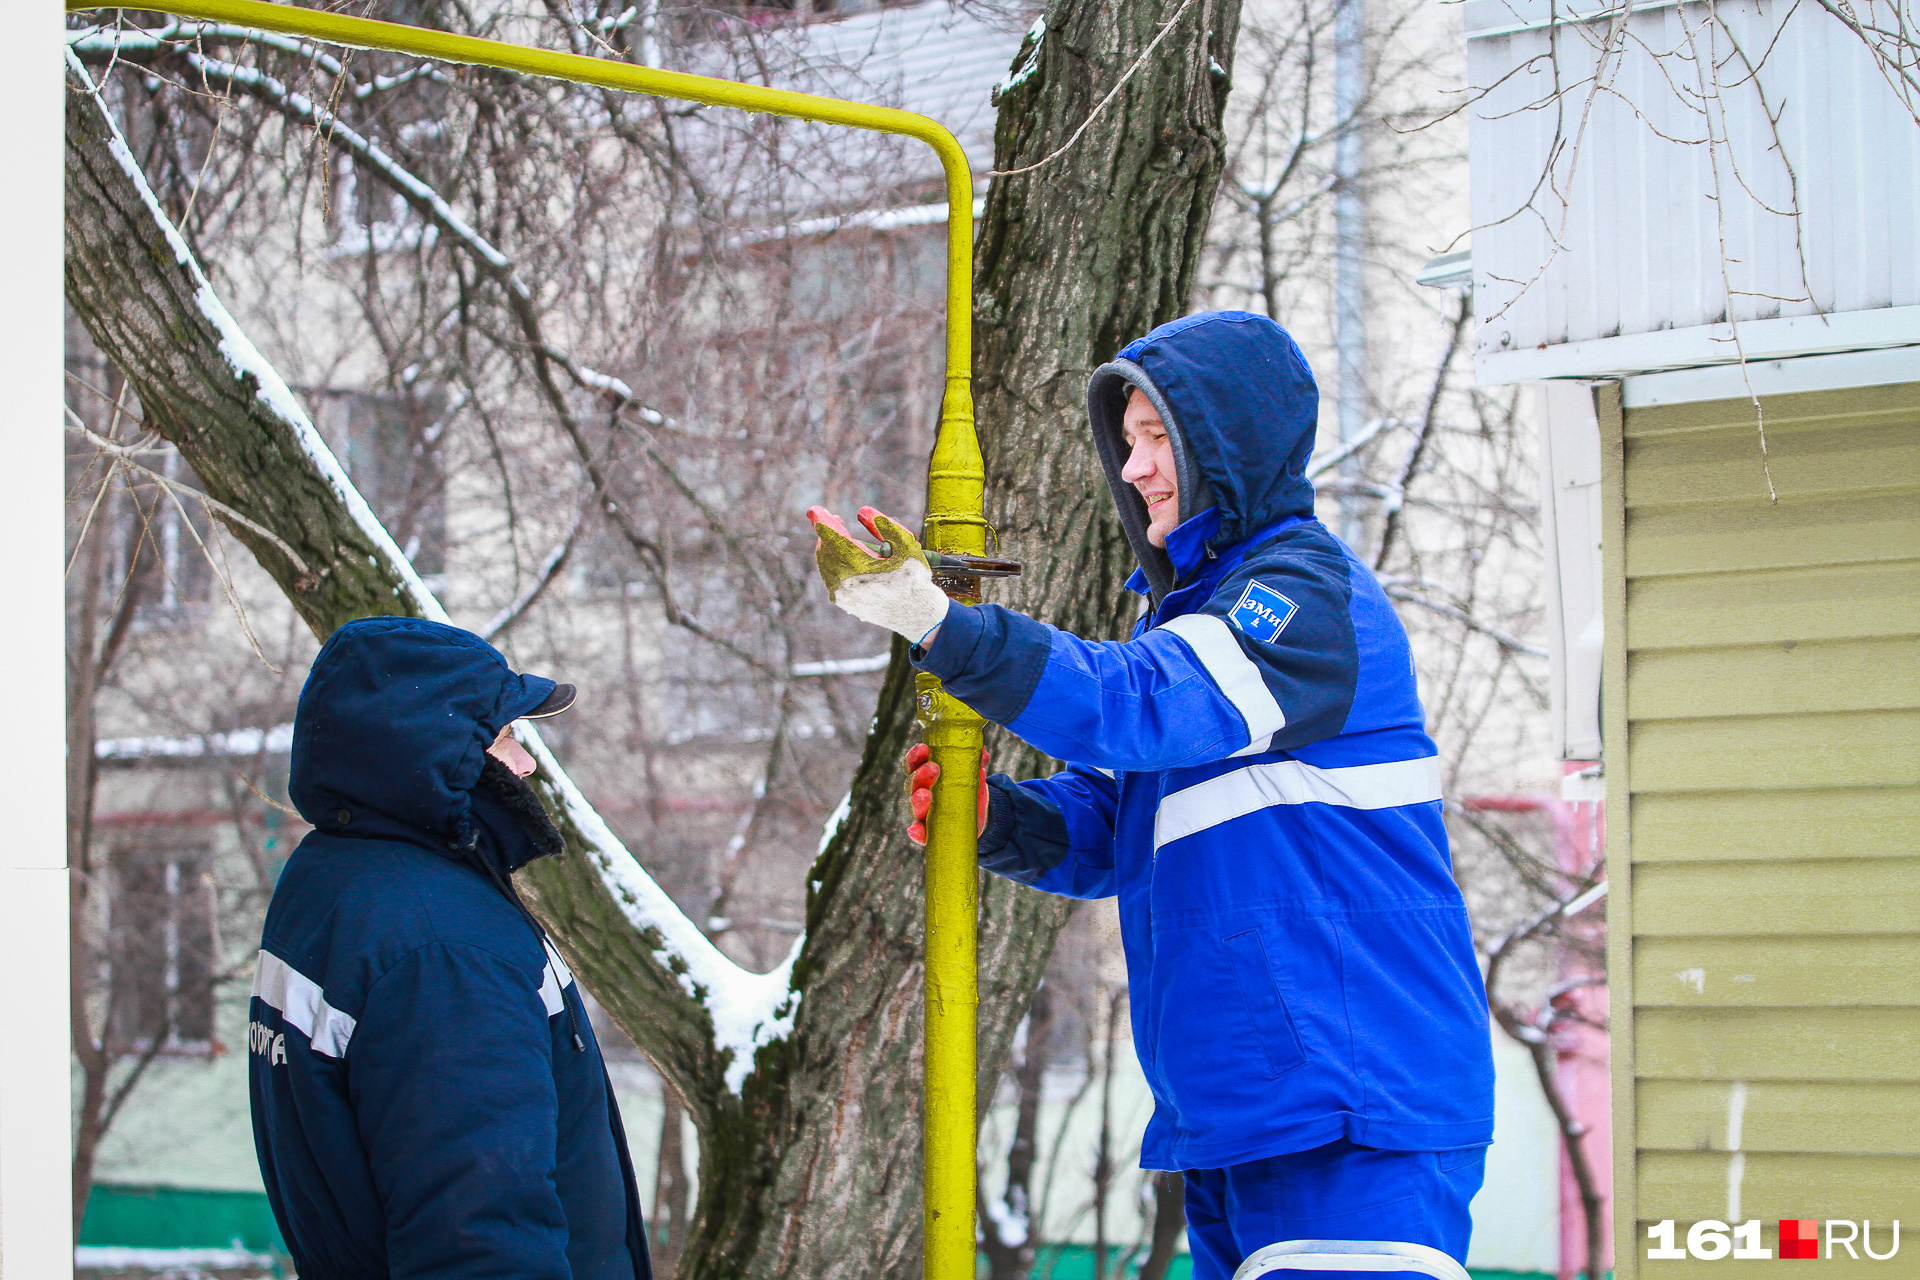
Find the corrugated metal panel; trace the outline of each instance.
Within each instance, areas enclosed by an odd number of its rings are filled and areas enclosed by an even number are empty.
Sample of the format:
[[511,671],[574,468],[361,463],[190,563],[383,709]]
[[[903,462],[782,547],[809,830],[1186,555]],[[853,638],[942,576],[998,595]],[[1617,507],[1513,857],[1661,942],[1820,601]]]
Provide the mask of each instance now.
[[1646,1224],[1727,1217],[1920,1220],[1920,471],[1920,383],[1775,397],[1764,402],[1776,504],[1761,482],[1753,404],[1743,401],[1602,410],[1604,504],[1611,531],[1609,628],[1626,639],[1609,659],[1610,688],[1625,688],[1610,725],[1609,784],[1624,783],[1625,833],[1612,853],[1631,857],[1614,956],[1632,1005],[1615,1023],[1623,1064],[1621,1205],[1637,1226],[1622,1225],[1623,1276],[1687,1277],[1704,1262],[1646,1260]]
[[1475,286],[1480,356],[1674,328],[1920,304],[1920,130],[1861,42],[1818,6],[1772,0],[1736,5],[1671,4],[1636,8],[1618,41],[1602,55],[1612,19],[1550,23],[1545,3],[1475,0],[1466,12],[1471,83],[1487,92],[1470,110]]

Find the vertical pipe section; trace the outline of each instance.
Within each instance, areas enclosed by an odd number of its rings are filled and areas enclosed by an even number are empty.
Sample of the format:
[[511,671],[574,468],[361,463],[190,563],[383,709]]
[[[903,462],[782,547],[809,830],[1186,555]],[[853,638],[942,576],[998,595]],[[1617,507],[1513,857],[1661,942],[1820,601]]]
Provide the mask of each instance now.
[[943,690],[936,679],[922,673],[916,681],[924,738],[941,769],[928,822],[926,910],[924,1186],[924,1274],[927,1280],[972,1280],[975,1273],[975,1212],[976,1054],[977,784],[984,725],[979,716]]
[[[940,771],[927,826],[925,911],[924,1280],[973,1280],[975,1269],[977,954],[977,791],[985,722],[977,713],[944,691],[936,678],[921,672],[915,680],[923,736]],[[984,466],[977,439],[971,390],[972,174],[963,150],[946,134],[946,144],[936,143],[948,184],[947,370],[938,434],[929,464],[925,546],[948,553],[980,555],[985,553]]]
[[[148,0],[129,7],[463,64],[486,66],[580,83],[914,137],[931,145],[943,165],[948,195],[945,385],[938,433],[929,468],[925,545],[934,550],[977,555],[985,552],[984,467],[976,436],[971,392],[972,186],[970,165],[955,137],[939,123],[918,114],[833,99],[254,0]],[[924,674],[915,685],[925,738],[942,770],[928,824],[926,916],[925,1117],[925,1280],[972,1280],[974,1273],[977,855],[977,787],[984,722]],[[69,0],[69,11],[94,7]]]

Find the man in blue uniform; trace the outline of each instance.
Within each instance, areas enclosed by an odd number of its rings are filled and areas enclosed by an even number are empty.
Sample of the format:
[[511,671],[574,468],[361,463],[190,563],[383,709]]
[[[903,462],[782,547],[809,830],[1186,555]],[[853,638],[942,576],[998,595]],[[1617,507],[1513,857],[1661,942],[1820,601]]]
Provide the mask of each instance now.
[[[1149,600],[1130,641],[1088,642],[996,605],[953,605],[934,587],[911,534],[871,509],[861,521],[893,546],[884,560],[850,540],[836,516],[814,509],[822,573],[841,608],[907,636],[916,665],[939,676],[953,695],[1066,766],[1044,781],[990,777],[979,851],[985,868],[1044,890],[1084,899],[1117,895],[1129,973],[1134,1043],[1156,1104],[1141,1145],[1145,1168],[1184,1171],[1189,1235],[1198,1280],[1222,1280],[1261,1246],[1289,1239],[1399,1240],[1464,1259],[1492,1121],[1492,1071],[1484,994],[1462,898],[1451,876],[1435,747],[1426,733],[1406,634],[1372,573],[1313,516],[1313,488],[1303,473],[1314,446],[1318,391],[1298,346],[1267,318],[1228,311],[1194,316],[1157,328],[1092,375],[1088,413],[1121,519],[1141,566],[1128,585]],[[924,818],[934,768],[915,747],[914,815]]]
[[651,1280],[633,1169],[609,1081],[571,974],[512,890],[511,871],[564,845],[538,797],[523,780],[536,764],[510,733],[514,720],[564,711],[573,688],[513,670],[496,650],[471,633],[420,619],[374,618],[342,626],[318,653],[296,710],[289,791],[302,816],[314,825],[282,871],[267,914],[251,1003],[250,1088],[257,1153],[270,1202],[301,1277],[467,1280]]

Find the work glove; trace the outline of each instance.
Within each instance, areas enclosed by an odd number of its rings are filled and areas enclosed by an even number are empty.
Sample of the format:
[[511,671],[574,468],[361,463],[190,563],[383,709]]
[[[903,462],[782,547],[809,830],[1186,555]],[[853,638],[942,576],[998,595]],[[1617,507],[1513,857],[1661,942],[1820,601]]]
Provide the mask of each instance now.
[[950,600],[932,581],[930,565],[916,538],[905,528],[871,507],[860,508],[857,518],[876,538],[890,544],[890,554],[884,558],[849,536],[842,519],[822,507],[813,507],[806,511],[817,535],[816,562],[833,604],[857,618],[889,629],[918,646],[945,620]]
[[[915,744],[907,751],[906,764],[909,774],[910,809],[914,820],[907,829],[907,836],[912,843],[924,847],[926,840],[925,821],[932,806],[932,788],[941,773],[940,766],[932,762],[930,748],[925,744]],[[977,836],[984,833],[989,813],[989,793],[986,780],[990,757],[989,751],[982,749],[978,795],[978,823]]]

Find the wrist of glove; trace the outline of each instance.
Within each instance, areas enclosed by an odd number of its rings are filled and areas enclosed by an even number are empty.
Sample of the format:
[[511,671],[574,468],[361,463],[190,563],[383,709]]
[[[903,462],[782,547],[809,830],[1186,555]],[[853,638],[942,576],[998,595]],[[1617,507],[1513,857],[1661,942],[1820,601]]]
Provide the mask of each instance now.
[[917,645],[945,620],[950,599],[932,582],[930,569],[924,559],[910,559],[898,568],[885,572],[848,576],[838,590],[830,593],[833,604],[860,620],[889,629]]
[[862,509],[858,516],[871,532],[890,544],[890,554],[883,559],[824,520],[815,520],[817,566],[834,605],[862,621],[886,628],[917,645],[945,620],[950,600],[933,582],[929,562],[911,532],[877,511]]

